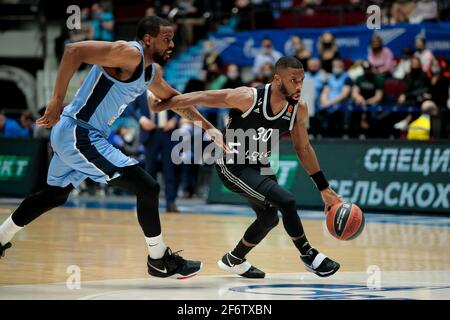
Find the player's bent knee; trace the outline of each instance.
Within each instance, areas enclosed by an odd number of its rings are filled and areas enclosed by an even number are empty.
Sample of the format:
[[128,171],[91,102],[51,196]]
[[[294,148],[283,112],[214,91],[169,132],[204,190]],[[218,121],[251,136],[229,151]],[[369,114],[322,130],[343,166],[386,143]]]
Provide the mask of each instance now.
[[276,227],[279,223],[279,219],[280,220],[278,216],[276,214],[275,216],[268,220],[265,225],[267,229],[272,229]]
[[159,197],[160,191],[161,188],[159,183],[157,182],[155,182],[150,185],[149,185],[148,189],[151,193],[154,196]]
[[284,196],[280,201],[279,205],[283,212],[284,211],[289,211],[296,210],[296,201],[293,195],[289,193],[289,195]]
[[58,196],[54,198],[54,207],[58,207],[64,205],[68,198],[68,195],[58,195]]

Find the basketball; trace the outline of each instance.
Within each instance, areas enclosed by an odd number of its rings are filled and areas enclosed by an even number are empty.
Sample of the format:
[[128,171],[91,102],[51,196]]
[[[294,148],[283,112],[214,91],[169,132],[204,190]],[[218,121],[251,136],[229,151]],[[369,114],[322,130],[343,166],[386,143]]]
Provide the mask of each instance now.
[[364,228],[365,222],[364,216],[362,211],[357,205],[347,202],[343,202],[333,205],[332,207],[326,214],[326,221],[328,230],[332,236],[340,240],[350,240],[354,239],[360,235]]

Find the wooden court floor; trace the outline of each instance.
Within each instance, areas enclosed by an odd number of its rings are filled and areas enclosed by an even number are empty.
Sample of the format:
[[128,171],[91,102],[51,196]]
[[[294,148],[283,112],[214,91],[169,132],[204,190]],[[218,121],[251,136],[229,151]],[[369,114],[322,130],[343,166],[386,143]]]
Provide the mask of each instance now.
[[[65,282],[69,275],[68,270],[70,266],[80,267],[82,281],[146,278],[146,246],[134,212],[130,211],[103,209],[57,208],[42,216],[16,235],[12,242],[13,246],[0,261],[0,285],[36,284]],[[333,239],[326,230],[324,220],[302,220],[308,237],[313,246],[342,264],[340,272],[365,272],[374,266],[382,271],[450,271],[449,226],[382,223],[367,223],[364,231],[358,239],[346,242]],[[161,218],[165,242],[175,251],[183,249],[182,257],[204,261],[204,268],[201,275],[226,275],[216,265],[217,260],[235,245],[253,219],[246,216],[207,214],[178,214],[162,213]],[[256,266],[268,273],[293,273],[305,271],[297,252],[280,223],[259,246],[249,254],[248,259]],[[13,207],[0,205],[0,222],[8,217]]]

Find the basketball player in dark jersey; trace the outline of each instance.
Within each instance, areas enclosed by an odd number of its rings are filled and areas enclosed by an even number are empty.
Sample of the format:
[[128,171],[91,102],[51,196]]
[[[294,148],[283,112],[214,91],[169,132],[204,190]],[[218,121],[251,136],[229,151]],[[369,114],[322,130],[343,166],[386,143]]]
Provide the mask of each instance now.
[[[279,222],[278,209],[281,213],[284,227],[300,253],[300,257],[307,270],[323,277],[331,276],[339,269],[340,265],[315,249],[308,241],[298,214],[294,195],[278,185],[275,175],[270,172],[270,166],[267,159],[271,152],[272,140],[277,138],[275,133],[281,134],[290,132],[294,146],[300,161],[320,191],[326,208],[342,200],[330,187],[320,168],[314,151],[309,142],[306,124],[308,119],[308,107],[300,98],[304,75],[303,65],[294,57],[283,57],[276,62],[274,80],[270,83],[258,88],[241,87],[234,89],[214,90],[184,94],[151,106],[156,111],[200,105],[219,108],[224,107],[232,108],[225,138],[231,152],[216,160],[216,168],[221,179],[227,188],[246,197],[254,210],[257,218],[248,228],[243,237],[234,249],[223,256],[218,264],[221,269],[249,278],[264,278],[265,273],[253,266],[245,257]],[[247,140],[258,141],[258,148],[253,150]],[[234,130],[244,130],[239,134],[228,134]]]

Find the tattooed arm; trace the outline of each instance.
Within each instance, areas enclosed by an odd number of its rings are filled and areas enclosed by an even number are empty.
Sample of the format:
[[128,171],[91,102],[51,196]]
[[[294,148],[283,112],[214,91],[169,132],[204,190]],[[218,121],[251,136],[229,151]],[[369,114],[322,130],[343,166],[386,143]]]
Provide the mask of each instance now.
[[179,110],[194,105],[201,105],[212,108],[231,108],[240,110],[242,112],[246,112],[255,102],[256,97],[255,94],[255,89],[248,87],[239,87],[235,89],[227,89],[200,91],[188,93],[176,96],[170,99],[152,105],[152,109],[155,111],[160,111],[169,109],[174,110]]
[[[173,88],[163,79],[161,67],[157,65],[156,71],[154,79],[149,87],[149,89],[155,96],[163,101],[163,102],[175,96],[180,95],[180,92],[179,92]],[[173,108],[172,111],[173,111],[180,115],[180,116],[198,124],[200,121],[201,126],[204,130],[217,129],[208,121],[207,121],[193,105],[186,108]],[[149,108],[153,102],[149,101]]]

